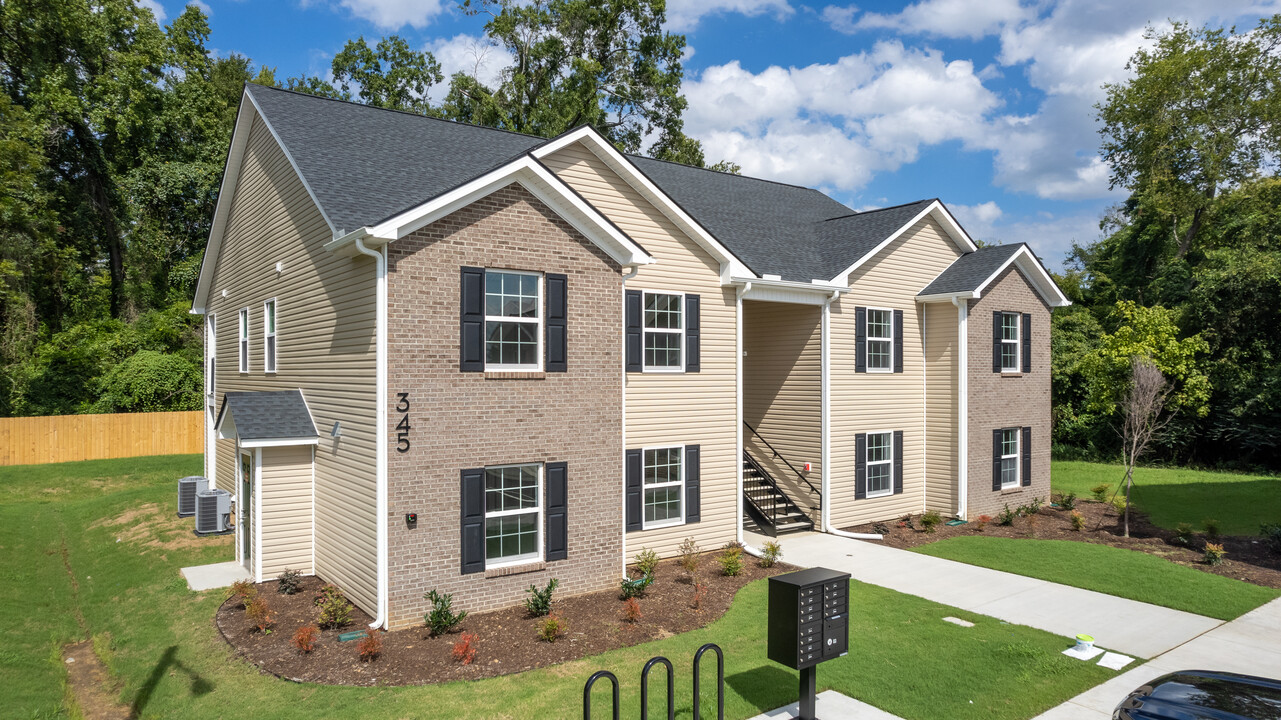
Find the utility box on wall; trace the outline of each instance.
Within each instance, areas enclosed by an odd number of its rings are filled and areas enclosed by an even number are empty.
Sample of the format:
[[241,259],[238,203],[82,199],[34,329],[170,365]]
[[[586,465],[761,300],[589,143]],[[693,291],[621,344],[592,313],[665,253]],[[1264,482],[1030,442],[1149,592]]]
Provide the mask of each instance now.
[[805,669],[826,660],[845,655],[848,651],[849,574],[822,568],[812,568],[769,578],[767,655],[769,659],[794,669]]

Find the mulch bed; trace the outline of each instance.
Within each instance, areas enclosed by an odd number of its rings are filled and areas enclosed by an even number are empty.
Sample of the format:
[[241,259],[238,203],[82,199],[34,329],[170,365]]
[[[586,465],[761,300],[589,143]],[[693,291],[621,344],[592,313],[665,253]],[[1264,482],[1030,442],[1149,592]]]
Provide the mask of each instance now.
[[[714,554],[705,554],[696,575],[708,587],[700,609],[693,608],[694,584],[674,560],[661,563],[644,597],[638,600],[642,616],[634,625],[623,620],[623,605],[617,589],[555,599],[552,611],[568,621],[568,633],[552,644],[537,639],[542,618],[529,618],[523,606],[468,615],[457,632],[432,638],[424,625],[382,634],[382,654],[372,662],[359,661],[358,641],[338,642],[339,633],[365,629],[372,618],[358,609],[353,611],[351,624],[343,628],[322,630],[314,651],[304,656],[290,642],[297,627],[316,622],[317,609],[312,602],[324,583],[316,577],[303,578],[302,591],[294,595],[278,594],[275,580],[256,586],[277,614],[273,632],[263,635],[248,621],[239,598],[231,597],[219,608],[214,621],[225,639],[241,656],[268,673],[299,682],[358,686],[411,685],[488,678],[556,664],[693,630],[722,617],[738,590],[751,581],[798,569],[781,563],[767,570],[746,554],[743,573],[735,578],[722,575]],[[478,651],[474,663],[465,666],[452,659],[452,648],[462,632],[475,633]]]
[[[1011,526],[1000,526],[993,519],[980,532],[995,537],[1048,539],[1087,542],[1139,551],[1158,556],[1187,567],[1272,588],[1281,588],[1281,556],[1270,551],[1266,542],[1260,538],[1247,536],[1223,536],[1220,540],[1228,555],[1222,565],[1212,566],[1203,563],[1204,533],[1197,532],[1189,548],[1179,544],[1175,531],[1153,525],[1143,513],[1131,509],[1130,538],[1124,537],[1121,516],[1108,504],[1078,498],[1076,508],[1086,519],[1085,530],[1073,531],[1069,511],[1045,504],[1036,515],[1016,518]],[[883,523],[888,530],[883,542],[891,547],[910,548],[953,537],[980,533],[975,517],[967,524],[955,526],[937,525],[933,534],[921,531],[920,515],[913,515],[911,528],[901,519]],[[854,532],[878,532],[873,523],[844,529]]]

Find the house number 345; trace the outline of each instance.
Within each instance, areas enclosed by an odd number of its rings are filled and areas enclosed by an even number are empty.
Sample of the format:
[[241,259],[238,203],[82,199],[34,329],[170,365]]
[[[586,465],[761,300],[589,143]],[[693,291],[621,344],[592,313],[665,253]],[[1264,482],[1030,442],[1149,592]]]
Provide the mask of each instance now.
[[396,405],[396,411],[402,413],[402,417],[396,426],[397,434],[397,444],[396,448],[398,452],[403,453],[407,452],[410,448],[409,432],[411,428],[408,414],[410,407],[409,394],[405,392],[397,393],[398,401]]

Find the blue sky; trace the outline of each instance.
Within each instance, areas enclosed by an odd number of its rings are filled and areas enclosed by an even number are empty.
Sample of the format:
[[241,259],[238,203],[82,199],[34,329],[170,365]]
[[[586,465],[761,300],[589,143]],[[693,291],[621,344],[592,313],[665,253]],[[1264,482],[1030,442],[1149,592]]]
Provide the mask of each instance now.
[[[1096,240],[1101,214],[1124,196],[1108,189],[1107,168],[1100,163],[1093,105],[1103,97],[1100,85],[1126,79],[1125,61],[1142,45],[1145,25],[1166,26],[1171,19],[1245,28],[1281,9],[1281,0],[926,0],[910,4],[838,0],[807,5],[795,0],[668,0],[669,30],[686,34],[686,132],[702,140],[710,160],[729,159],[742,165],[745,174],[819,188],[857,210],[940,196],[974,236],[990,242],[1029,242],[1051,267],[1058,268],[1072,243]],[[212,30],[209,44],[220,54],[240,53],[276,69],[278,78],[307,73],[325,75],[332,57],[350,37],[401,34],[414,47],[433,51],[448,75],[459,70],[491,79],[506,61],[502,49],[485,46],[482,17],[468,17],[450,0],[204,0]],[[163,19],[175,17],[185,4],[180,0],[140,0]]]

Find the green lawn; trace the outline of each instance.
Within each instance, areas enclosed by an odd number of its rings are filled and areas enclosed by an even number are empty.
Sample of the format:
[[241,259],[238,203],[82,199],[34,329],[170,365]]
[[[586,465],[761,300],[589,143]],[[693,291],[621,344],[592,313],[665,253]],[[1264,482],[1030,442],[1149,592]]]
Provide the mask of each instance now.
[[934,556],[1073,586],[1229,621],[1281,595],[1279,591],[1181,566],[1163,558],[1132,550],[1075,541],[1020,539],[982,536],[961,536],[918,547],[915,551]]
[[[580,711],[582,682],[597,668],[613,669],[623,683],[623,711],[629,718],[638,715],[638,673],[645,660],[657,653],[671,657],[677,666],[679,716],[690,717],[690,659],[698,645],[713,640],[726,649],[726,718],[743,718],[795,700],[796,674],[765,660],[762,621],[767,607],[764,581],[745,587],[727,615],[703,630],[554,667],[488,680],[426,687],[360,688],[299,685],[266,676],[234,657],[213,628],[212,618],[222,593],[189,593],[177,572],[181,566],[227,559],[226,537],[193,547],[177,547],[190,532],[176,532],[177,522],[160,532],[129,514],[154,504],[152,525],[175,513],[174,479],[199,471],[199,457],[172,457],[0,469],[0,681],[6,689],[0,718],[67,717],[61,645],[92,635],[126,703],[134,707],[138,717],[228,718],[239,717],[296,718],[463,718],[574,717]],[[852,584],[851,656],[822,665],[818,681],[906,718],[1028,718],[1114,675],[1111,671],[1062,657],[1065,639],[868,585]],[[978,623],[968,630],[940,621],[949,614]],[[714,686],[714,663],[706,663],[705,688]],[[502,648],[481,646],[479,662]],[[597,710],[608,705],[602,688]],[[112,525],[102,519],[128,519]]]
[[[1154,468],[1137,468],[1132,501],[1149,515],[1154,524],[1173,529],[1180,521],[1189,523],[1199,530],[1204,519],[1217,519],[1225,535],[1257,535],[1261,523],[1281,523],[1281,477],[1184,469]],[[1108,482],[1115,489],[1124,476],[1124,466],[1099,463],[1056,461],[1052,465],[1052,485],[1055,492],[1074,492],[1081,498],[1091,498],[1091,487]]]

